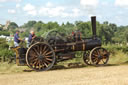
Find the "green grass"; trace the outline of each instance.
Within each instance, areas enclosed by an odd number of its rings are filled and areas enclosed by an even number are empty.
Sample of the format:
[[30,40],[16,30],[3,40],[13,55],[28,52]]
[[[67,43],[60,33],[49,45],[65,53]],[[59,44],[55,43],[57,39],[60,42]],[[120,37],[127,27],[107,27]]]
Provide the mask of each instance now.
[[128,61],[128,55],[125,53],[121,51],[116,51],[115,53],[110,55],[109,63],[114,64],[122,64]]
[[24,72],[24,70],[31,70],[26,66],[17,66],[17,65],[13,63],[9,64],[6,62],[2,62],[4,63],[0,63],[0,74],[11,73],[15,73]]
[[121,51],[127,54],[128,54],[128,46],[126,45],[124,45],[120,46],[122,45],[109,44],[107,45],[103,45],[102,47],[106,48],[111,54],[115,54],[117,51]]
[[128,46],[124,45],[120,46],[122,45],[109,44],[107,45],[103,45],[103,47],[107,49],[110,53],[110,56],[109,63],[114,64],[120,64],[124,63],[128,61]]

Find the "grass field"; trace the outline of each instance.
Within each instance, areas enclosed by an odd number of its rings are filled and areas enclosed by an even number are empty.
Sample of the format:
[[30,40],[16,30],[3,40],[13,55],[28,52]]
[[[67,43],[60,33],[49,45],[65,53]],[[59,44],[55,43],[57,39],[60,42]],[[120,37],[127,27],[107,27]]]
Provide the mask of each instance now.
[[[7,64],[7,62],[3,63],[0,64],[0,85],[43,85],[41,84],[46,85],[128,85],[128,55],[122,52],[123,51],[119,51],[114,54],[116,55],[111,55],[109,60],[108,65],[100,67],[88,66],[81,64],[80,66],[66,67],[65,67],[67,63],[72,63],[75,61],[72,61],[61,63],[54,68],[53,70],[42,72],[37,72],[33,71],[27,67],[25,66],[18,66],[15,64]],[[63,64],[65,66],[60,66]],[[83,63],[82,61],[81,63]]]
[[27,72],[19,73],[5,74],[1,74],[0,77],[0,85],[128,85],[128,66],[126,65],[121,65],[119,66],[114,66],[96,67],[92,67],[76,68],[68,69],[54,70],[43,72]]

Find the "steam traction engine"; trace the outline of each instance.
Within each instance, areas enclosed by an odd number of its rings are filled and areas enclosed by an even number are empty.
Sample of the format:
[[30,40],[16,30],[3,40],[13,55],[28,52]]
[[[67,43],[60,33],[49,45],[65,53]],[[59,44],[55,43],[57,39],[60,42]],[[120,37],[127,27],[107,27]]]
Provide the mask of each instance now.
[[95,17],[91,17],[92,27],[93,36],[90,38],[85,38],[78,40],[74,40],[66,38],[65,40],[61,38],[64,36],[59,36],[57,35],[62,35],[55,31],[50,32],[46,38],[47,39],[39,38],[35,38],[31,43],[30,47],[28,49],[20,47],[13,48],[14,51],[15,49],[16,55],[16,63],[19,65],[24,65],[28,66],[32,69],[38,71],[44,71],[48,70],[53,67],[54,64],[58,62],[75,58],[75,51],[83,51],[84,53],[83,58],[84,62],[88,65],[92,64],[93,65],[102,65],[107,64],[109,58],[109,54],[106,49],[102,48],[101,45],[101,41],[96,35],[96,17],[94,16]]

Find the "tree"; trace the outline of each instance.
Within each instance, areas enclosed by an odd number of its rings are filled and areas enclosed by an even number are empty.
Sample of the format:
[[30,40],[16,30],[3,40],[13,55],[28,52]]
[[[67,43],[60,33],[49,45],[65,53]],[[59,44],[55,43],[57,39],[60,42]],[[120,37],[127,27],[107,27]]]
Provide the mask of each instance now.
[[48,22],[46,25],[46,29],[50,30],[55,28],[59,28],[59,24],[56,22]]
[[11,22],[8,27],[9,31],[10,30],[18,28],[18,26],[15,22]]
[[38,22],[34,21],[29,21],[22,26],[20,27],[30,29]]
[[37,21],[36,25],[35,23],[33,27],[34,27],[35,31],[39,32],[39,30],[40,32],[43,27],[43,23],[39,21],[38,23]]
[[114,36],[117,30],[117,26],[114,24],[110,23],[110,25],[107,21],[102,24],[101,25],[99,31],[99,36],[102,40],[104,42],[107,44],[107,43],[111,43],[115,41],[112,40],[117,40],[117,38],[115,38],[113,39]]
[[79,29],[83,36],[86,37],[91,37],[92,34],[91,29],[91,25],[90,24],[92,23],[88,22],[79,22],[79,25],[77,22],[77,29]]

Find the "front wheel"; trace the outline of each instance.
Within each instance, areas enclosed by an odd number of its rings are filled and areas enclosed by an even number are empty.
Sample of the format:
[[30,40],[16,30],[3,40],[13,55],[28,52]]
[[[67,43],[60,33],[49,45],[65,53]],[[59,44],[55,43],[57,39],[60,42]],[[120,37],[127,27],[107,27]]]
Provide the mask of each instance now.
[[83,60],[86,65],[91,65],[90,58],[89,60],[90,51],[85,51],[83,54]]
[[92,49],[90,53],[90,60],[93,65],[103,65],[107,64],[107,63],[109,59],[109,54],[105,48],[99,47],[95,47],[97,48]]

